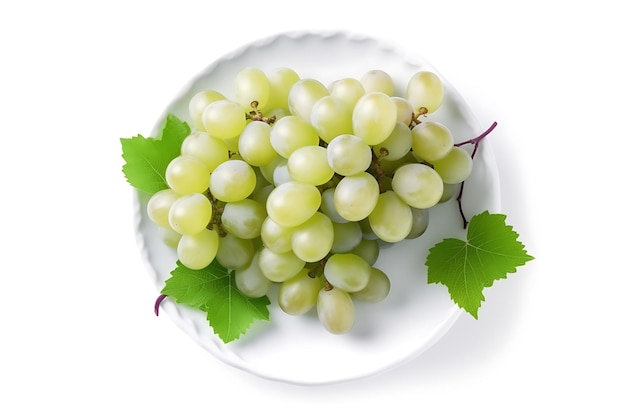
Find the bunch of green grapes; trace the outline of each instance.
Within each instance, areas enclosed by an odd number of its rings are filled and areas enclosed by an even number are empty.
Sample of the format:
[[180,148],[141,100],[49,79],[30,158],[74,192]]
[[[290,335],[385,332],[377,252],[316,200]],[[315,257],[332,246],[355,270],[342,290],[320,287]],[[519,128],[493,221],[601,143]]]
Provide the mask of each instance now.
[[375,267],[379,252],[379,241],[393,243],[421,236],[428,226],[428,209],[453,197],[457,185],[471,175],[472,158],[464,149],[454,146],[453,134],[441,123],[421,120],[438,109],[445,97],[441,78],[429,71],[416,72],[406,83],[405,96],[396,96],[392,76],[381,70],[368,71],[359,78],[341,78],[327,85],[313,78],[302,78],[292,69],[280,68],[265,72],[253,67],[241,70],[234,78],[234,97],[212,90],[197,92],[188,103],[192,132],[183,142],[180,155],[171,161],[165,173],[169,188],[153,195],[147,207],[149,217],[162,228],[164,241],[176,249],[180,263],[191,269],[203,269],[215,260],[235,273],[236,286],[248,297],[265,297],[273,284],[278,285],[278,305],[289,315],[302,315],[316,306],[319,319],[329,332],[339,334],[351,330],[355,319],[354,299],[377,303],[389,294],[391,283],[385,272]]

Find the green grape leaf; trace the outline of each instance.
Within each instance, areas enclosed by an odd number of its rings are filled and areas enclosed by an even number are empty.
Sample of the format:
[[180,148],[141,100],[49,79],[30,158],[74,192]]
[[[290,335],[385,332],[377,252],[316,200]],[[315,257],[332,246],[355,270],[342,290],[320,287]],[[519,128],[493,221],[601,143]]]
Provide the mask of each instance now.
[[524,246],[518,239],[519,235],[514,231],[512,227],[505,224],[505,214],[493,214],[486,211],[474,216],[470,221],[467,230],[467,241],[454,238],[447,238],[432,247],[429,252],[426,262],[428,269],[428,283],[438,283],[446,285],[452,300],[475,318],[478,319],[478,310],[484,300],[483,289],[492,286],[495,280],[507,278],[507,274],[516,272],[517,268],[534,258],[527,253]]
[[124,138],[120,139],[122,146],[122,156],[125,162],[121,170],[129,183],[138,190],[153,194],[160,190],[168,188],[165,178],[165,171],[170,161],[180,155],[182,141],[190,134],[191,130],[186,122],[182,121],[173,115],[168,115],[158,138],[145,137],[138,135],[131,138]]
[[246,332],[252,323],[258,320],[269,321],[269,311],[267,307],[271,302],[267,297],[249,298],[239,291],[235,285],[234,272],[230,272],[215,260],[211,265],[201,270],[192,270],[177,262],[177,266],[171,273],[171,277],[166,281],[161,293],[170,297],[178,303],[204,311],[213,330],[225,344],[237,339]]

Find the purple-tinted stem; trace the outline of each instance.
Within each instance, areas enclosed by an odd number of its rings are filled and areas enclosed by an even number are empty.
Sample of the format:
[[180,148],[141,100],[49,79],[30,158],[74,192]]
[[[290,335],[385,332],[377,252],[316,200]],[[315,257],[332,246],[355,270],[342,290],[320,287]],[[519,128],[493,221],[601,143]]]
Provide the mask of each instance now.
[[158,316],[159,314],[159,310],[160,306],[163,301],[167,296],[168,295],[162,294],[156,299],[155,303],[154,308],[155,315]]
[[[478,147],[480,143],[490,132],[494,130],[498,123],[494,121],[490,127],[477,137],[455,144],[455,146],[460,146],[468,144],[473,144],[474,148],[471,154],[471,158],[473,159],[477,152]],[[463,210],[462,205],[462,199],[464,187],[465,182],[462,182],[460,187],[459,194],[457,197],[457,201],[459,210],[463,223],[463,228],[466,229],[468,224],[468,222]]]

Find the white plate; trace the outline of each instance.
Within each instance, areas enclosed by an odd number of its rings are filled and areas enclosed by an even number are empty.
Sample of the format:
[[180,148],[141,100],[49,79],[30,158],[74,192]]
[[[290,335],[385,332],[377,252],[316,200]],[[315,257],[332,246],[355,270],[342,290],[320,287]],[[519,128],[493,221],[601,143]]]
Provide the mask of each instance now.
[[[357,304],[357,320],[350,334],[338,336],[329,334],[318,321],[314,313],[299,317],[290,316],[282,312],[275,303],[270,306],[271,322],[255,322],[250,330],[237,341],[225,345],[214,335],[203,314],[166,300],[161,309],[197,343],[221,360],[235,367],[265,378],[300,384],[317,384],[344,381],[371,375],[398,365],[418,355],[434,344],[452,325],[462,313],[451,300],[444,285],[426,285],[425,258],[430,247],[445,237],[463,237],[463,232],[455,200],[431,209],[431,220],[426,234],[418,239],[404,242],[382,250],[377,266],[387,272],[392,281],[392,288],[387,300],[377,304]],[[402,93],[404,84],[415,71],[425,69],[437,71],[420,56],[406,56],[394,48],[376,40],[344,33],[287,33],[253,43],[213,63],[188,84],[167,108],[156,126],[160,126],[165,114],[172,113],[187,121],[187,103],[194,93],[203,89],[215,89],[231,96],[233,75],[243,67],[254,66],[264,69],[287,66],[297,71],[302,78],[312,77],[327,83],[342,77],[359,77],[369,69],[381,69],[387,72],[398,82],[397,95]],[[497,212],[499,208],[499,185],[496,165],[487,140],[482,143],[476,158],[474,171],[466,183],[464,202],[466,214],[470,216],[486,209]],[[177,256],[160,241],[157,229],[146,216],[146,195],[137,195],[137,223],[138,239],[156,287],[160,291],[174,266]],[[443,121],[451,130],[457,142],[473,137],[480,133],[473,115],[462,98],[443,78],[445,83],[446,101],[438,111],[429,116],[429,120]]]

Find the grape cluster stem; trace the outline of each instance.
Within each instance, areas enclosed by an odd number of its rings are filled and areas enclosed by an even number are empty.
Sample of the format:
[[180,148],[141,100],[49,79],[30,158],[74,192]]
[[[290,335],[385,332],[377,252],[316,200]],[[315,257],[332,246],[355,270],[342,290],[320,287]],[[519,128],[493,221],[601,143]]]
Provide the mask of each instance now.
[[[471,158],[474,159],[481,141],[491,132],[494,130],[498,123],[494,121],[489,128],[482,133],[478,136],[474,138],[456,144],[454,145],[458,147],[470,144],[474,146],[471,154]],[[465,181],[463,181],[460,187],[459,194],[456,199],[458,204],[459,211],[462,219],[463,224],[463,228],[466,229],[468,224],[468,221],[464,213],[462,205],[462,199]]]

